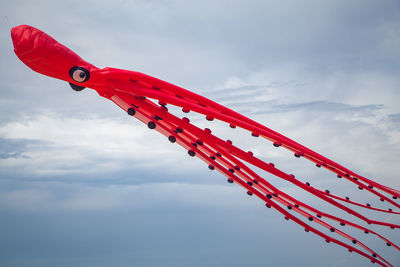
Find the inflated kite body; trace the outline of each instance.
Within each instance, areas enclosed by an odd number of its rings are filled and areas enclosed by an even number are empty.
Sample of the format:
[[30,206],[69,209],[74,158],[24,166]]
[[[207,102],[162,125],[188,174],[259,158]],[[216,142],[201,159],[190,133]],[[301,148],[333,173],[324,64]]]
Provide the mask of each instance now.
[[[183,113],[194,112],[202,114],[209,120],[218,120],[228,123],[231,128],[241,127],[255,137],[260,137],[270,140],[275,147],[283,147],[293,152],[296,157],[302,157],[332,172],[339,178],[346,180],[359,188],[369,192],[399,209],[400,205],[394,201],[400,197],[400,191],[377,183],[360,175],[266,127],[228,108],[192,92],[153,77],[137,72],[106,67],[101,69],[85,61],[69,49],[38,29],[25,25],[21,25],[13,28],[11,33],[16,55],[30,68],[42,74],[69,82],[74,90],[79,91],[86,87],[96,90],[99,95],[112,101],[129,114],[165,136],[170,142],[178,144],[187,150],[190,156],[195,156],[204,161],[210,170],[217,170],[227,177],[229,183],[236,183],[247,190],[247,194],[256,196],[262,200],[268,208],[274,208],[282,214],[286,220],[292,220],[303,228],[320,236],[328,242],[335,243],[359,254],[383,266],[392,266],[389,262],[357,239],[344,232],[342,225],[347,225],[367,234],[377,235],[387,245],[399,250],[399,246],[376,232],[358,224],[332,215],[308,205],[296,199],[275,187],[249,167],[256,167],[291,183],[299,187],[326,202],[352,215],[368,224],[373,224],[396,228],[400,226],[381,221],[371,219],[348,207],[353,205],[383,213],[400,214],[390,209],[386,210],[355,202],[346,197],[339,196],[312,186],[307,182],[303,182],[277,168],[271,163],[266,163],[251,153],[234,146],[231,141],[218,138],[208,128],[202,129],[192,124],[188,118],[175,116],[168,111],[167,104],[182,108]],[[316,229],[316,224],[326,229],[326,231]],[[335,235],[341,236],[343,241],[336,239]],[[333,226],[331,222],[336,222],[340,227]]]

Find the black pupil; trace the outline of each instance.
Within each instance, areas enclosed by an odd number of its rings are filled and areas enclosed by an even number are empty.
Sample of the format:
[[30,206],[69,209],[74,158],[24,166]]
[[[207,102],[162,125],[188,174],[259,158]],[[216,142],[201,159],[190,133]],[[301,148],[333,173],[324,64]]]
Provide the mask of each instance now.
[[85,78],[86,75],[82,70],[79,74],[79,75],[81,78]]

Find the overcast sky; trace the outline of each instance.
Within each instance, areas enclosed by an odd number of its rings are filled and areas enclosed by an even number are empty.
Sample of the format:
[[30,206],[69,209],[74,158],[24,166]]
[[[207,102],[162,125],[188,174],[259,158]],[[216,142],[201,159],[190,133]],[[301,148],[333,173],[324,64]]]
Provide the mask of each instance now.
[[[184,87],[221,103],[309,147],[355,171],[380,183],[399,189],[400,129],[400,2],[396,0],[262,1],[205,0],[201,1],[155,0],[95,1],[5,1],[0,4],[0,266],[304,266],[368,266],[368,260],[304,231],[292,222],[287,222],[276,212],[265,208],[260,200],[247,196],[243,189],[227,183],[222,175],[208,170],[207,166],[141,123],[129,117],[113,103],[101,98],[91,89],[76,93],[67,83],[35,73],[18,60],[13,52],[10,31],[13,26],[29,24],[46,32],[98,67],[114,67],[143,72]],[[194,116],[193,121],[204,127],[212,128],[219,135],[239,143],[280,168],[320,187],[355,195],[360,202],[387,207],[365,192],[359,193],[351,185],[281,149],[275,149],[265,140],[255,139],[237,129],[233,130],[217,122],[206,122],[203,118]],[[400,253],[377,239],[361,236],[361,239],[395,264],[400,265]],[[319,207],[327,206],[269,175],[264,176],[282,189]],[[400,231],[375,228],[394,241],[400,242]],[[371,214],[374,218],[399,224],[400,216]]]

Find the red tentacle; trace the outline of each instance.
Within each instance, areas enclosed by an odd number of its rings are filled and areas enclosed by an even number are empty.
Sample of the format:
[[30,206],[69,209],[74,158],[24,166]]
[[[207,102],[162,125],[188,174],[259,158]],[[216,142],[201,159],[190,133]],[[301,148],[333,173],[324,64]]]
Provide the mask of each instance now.
[[[155,89],[164,95],[173,96],[179,96],[180,99],[184,99],[194,107],[197,105],[208,108],[208,112],[226,115],[232,118],[235,118],[242,122],[255,126],[256,130],[251,130],[264,137],[285,147],[299,155],[303,155],[310,160],[318,164],[322,165],[329,170],[334,172],[339,175],[342,174],[347,174],[355,177],[363,181],[369,185],[372,185],[390,194],[395,198],[400,197],[400,191],[384,186],[364,177],[359,175],[344,167],[284,136],[272,130],[267,127],[252,120],[236,112],[209,99],[189,91],[185,89],[144,74],[136,72],[124,71],[123,77],[130,77],[131,80],[142,82],[142,86]],[[126,91],[135,92],[137,88],[134,89],[124,86],[119,88],[125,88]],[[182,105],[183,108],[196,110],[196,108],[187,107]],[[390,203],[400,208],[400,206],[396,203]],[[208,116],[208,113],[199,112]],[[235,124],[234,120],[228,123]],[[243,128],[250,130],[251,129],[237,125]]]
[[[202,130],[190,124],[188,120],[180,119],[167,112],[165,108],[159,107],[150,101],[140,98],[138,99],[128,95],[123,96],[119,95],[119,99],[127,102],[131,102],[135,103],[138,111],[135,116],[149,125],[150,122],[153,122],[154,118],[158,118],[156,130],[168,137],[173,136],[178,143],[192,153],[218,170],[238,183],[242,185],[255,180],[238,169],[237,173],[239,176],[232,174],[236,171],[230,171],[234,169],[235,158],[228,153],[223,144],[221,147],[222,140],[218,140],[214,143],[212,139],[218,139],[208,131]],[[263,187],[264,183],[253,186],[247,184],[246,189],[253,194],[259,195],[260,194],[265,198],[268,193],[272,193],[268,187]],[[332,226],[314,217],[300,209],[294,206],[293,210],[304,216],[315,218],[315,221],[327,228],[332,230]],[[297,205],[278,196],[275,200],[284,205]],[[212,155],[217,155],[217,151],[221,151],[231,162],[222,157],[212,161]],[[348,249],[356,251],[362,255],[367,257],[374,261],[379,261],[353,247]],[[366,246],[359,242],[362,247],[377,257],[381,257]],[[280,206],[274,206],[274,201],[266,201],[269,206],[273,206],[280,211],[282,211]],[[338,233],[350,240],[356,240],[353,238],[338,230]],[[330,237],[326,240],[332,241],[340,245],[343,243]],[[313,232],[325,238],[324,234],[313,228]],[[298,221],[302,222],[292,215],[285,217],[292,219],[300,224]],[[180,126],[184,132],[180,133],[173,130]],[[217,148],[218,150],[211,150],[211,147]],[[122,107],[121,100],[118,104]],[[200,142],[202,146],[196,146]],[[207,145],[214,144],[209,148]],[[231,144],[224,142],[226,144],[232,146]],[[383,259],[381,260],[390,265]],[[260,180],[261,177],[256,176]],[[308,225],[307,229],[311,229]],[[210,138],[211,142],[207,140]]]

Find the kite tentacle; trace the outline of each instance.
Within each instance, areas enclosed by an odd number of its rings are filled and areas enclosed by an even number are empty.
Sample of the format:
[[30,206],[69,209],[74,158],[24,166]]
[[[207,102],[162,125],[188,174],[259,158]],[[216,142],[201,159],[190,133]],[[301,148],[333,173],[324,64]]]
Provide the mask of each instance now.
[[[394,246],[398,249],[400,248],[387,239],[377,234],[373,231],[359,225],[322,212],[307,205],[291,197],[271,184],[267,182],[260,176],[255,173],[241,161],[233,157],[228,153],[225,153],[220,149],[215,151],[221,151],[222,156],[215,159],[218,161],[222,161],[225,166],[231,170],[235,169],[234,173],[238,173],[239,176],[244,176],[244,179],[249,185],[257,188],[268,197],[277,201],[287,207],[302,215],[308,219],[313,218],[314,221],[332,231],[336,231],[331,225],[300,209],[301,206],[316,213],[319,218],[323,216],[324,217],[347,223],[353,227],[375,234],[387,243]],[[362,246],[372,254],[378,255],[372,250],[355,238],[339,230],[337,233],[353,242],[355,241]],[[248,173],[250,175],[245,175],[244,171]]]
[[386,213],[395,214],[400,214],[400,212],[396,212],[390,209],[388,210],[383,209],[379,208],[372,207],[369,203],[365,204],[360,203],[355,201],[350,200],[350,198],[346,197],[344,198],[331,193],[330,191],[329,193],[327,192],[319,189],[315,189],[317,190],[321,192],[321,193],[333,198],[340,200],[347,203],[367,209],[373,210]]
[[[222,154],[219,158],[217,155],[215,160],[211,160],[211,156],[219,154],[218,150],[213,151],[204,143],[200,146],[195,145],[194,140],[199,140],[194,136],[190,136],[184,126],[187,122],[184,124],[179,125],[184,129],[183,133],[176,134],[177,143],[186,148],[189,152],[193,151],[197,157],[198,157],[215,168],[238,184],[247,189],[248,194],[260,196],[260,192],[250,185],[248,182],[255,181],[248,176],[243,174],[240,170],[234,171],[240,175],[235,174],[231,171],[235,167],[224,158],[225,154]],[[363,248],[383,261],[389,266],[393,266],[375,252],[357,240],[356,242]],[[290,203],[282,199],[278,195],[275,200],[285,206],[290,206]],[[325,227],[331,230],[332,226],[331,226],[312,216],[316,222]],[[298,223],[295,216],[289,213],[283,213],[286,219],[291,219]],[[350,240],[356,240],[356,239],[338,230],[338,234]],[[158,123],[158,127],[165,127],[165,130],[172,127],[166,127],[168,123],[164,121]],[[311,215],[298,209],[297,212],[308,218],[311,217]],[[265,192],[273,194],[272,192],[265,189],[261,196],[266,196]],[[329,242],[335,239],[321,235]],[[270,206],[274,206],[273,201],[269,202],[271,203],[265,202]],[[283,211],[278,208],[280,206],[274,207],[281,212]],[[358,251],[355,247],[350,250]],[[319,235],[319,231],[314,232]],[[246,179],[240,179],[241,176]],[[313,228],[309,226],[308,229]],[[372,257],[371,260],[375,260]]]
[[255,180],[258,182],[255,186],[265,185],[270,192],[271,196],[276,195],[280,197],[282,196],[292,202],[292,205],[304,207],[306,209],[317,214],[317,217],[325,217],[334,220],[343,224],[347,224],[355,228],[362,230],[366,233],[371,233],[379,237],[386,242],[386,244],[392,245],[400,251],[400,248],[392,242],[375,232],[369,229],[357,224],[340,218],[326,213],[312,207],[294,198],[289,195],[278,189],[268,182],[262,177],[257,174],[242,162],[228,153],[223,153],[228,159],[232,161],[235,166],[239,166],[239,170],[243,170],[250,174],[253,178]]
[[[255,195],[264,200],[266,195],[258,191],[248,183],[255,180],[245,175],[241,176],[247,178],[246,180],[240,179],[241,175],[237,175],[233,173],[241,173],[240,170],[232,172],[234,166],[224,159],[225,153],[213,160],[212,161],[211,157],[218,154],[217,150],[213,151],[204,143],[200,146],[194,145],[194,140],[199,140],[194,136],[189,136],[188,132],[184,127],[186,123],[179,125],[185,130],[176,136],[178,143],[187,149],[194,152],[196,156],[212,166],[233,181],[237,183],[246,189],[247,189],[248,194]],[[268,206],[272,206],[283,214],[287,220],[291,219],[301,225],[301,221],[291,214],[287,212],[274,202],[271,199],[270,202],[265,201]],[[393,266],[382,258],[382,257],[359,241],[357,243],[373,255],[385,262],[389,266]],[[321,232],[312,227],[308,226],[307,230],[314,230],[313,232],[322,237],[328,242],[337,240],[334,238],[322,235]],[[363,256],[367,256],[373,261],[377,260],[367,254],[364,254],[359,250],[351,246],[350,251],[355,251]],[[288,206],[290,203],[282,199],[278,196],[275,200],[283,205]],[[352,237],[338,230],[338,234],[350,240],[357,240]],[[320,224],[329,229],[333,227],[314,217],[313,218]],[[302,212],[299,208],[298,212],[308,218],[312,215]],[[161,127],[167,123],[163,121],[158,124]],[[384,263],[379,262],[382,266],[386,266]],[[265,192],[273,193],[264,189]],[[342,245],[339,241],[335,243]]]
[[[237,149],[238,154],[236,156],[262,169],[299,186],[305,190],[334,205],[339,208],[346,211],[351,214],[369,223],[378,224],[388,226],[394,228],[400,228],[400,226],[388,223],[377,221],[371,220],[351,209],[322,194],[311,186],[307,186],[299,181],[295,179],[291,176],[260,160],[256,158],[251,156],[247,153],[243,153],[243,151],[238,151]],[[205,108],[201,106],[195,106],[179,98],[175,98],[164,94],[160,94],[159,90],[151,90],[140,88],[135,87],[134,92],[141,95],[145,95],[149,97],[157,99],[174,105],[187,107],[190,109],[197,109],[196,111],[202,113],[206,113]],[[116,80],[109,80],[114,88],[125,88],[125,92],[127,90],[126,87],[130,88],[133,86],[130,84],[122,81]],[[214,113],[210,111],[213,117],[219,116],[226,121],[225,115]],[[220,143],[226,146],[230,145],[219,140],[214,140],[215,142]],[[236,154],[234,149],[231,144],[229,148],[232,149],[232,153]],[[129,94],[125,93],[123,94],[129,97]],[[245,127],[253,127],[249,125]],[[232,120],[236,120],[233,117]],[[242,122],[238,122],[238,124]]]
[[[112,86],[117,90],[143,95],[174,105],[206,115],[211,118],[217,118],[228,123],[233,124],[250,131],[257,136],[261,135],[265,138],[280,144],[289,142],[285,137],[275,132],[272,133],[258,127],[257,123],[250,120],[253,124],[249,124],[248,122],[243,122],[235,117],[231,117],[225,114],[215,110],[210,110],[206,105],[202,104],[201,105],[190,102],[180,95],[177,97],[171,94],[167,94],[159,88],[155,91],[154,86],[150,88],[144,88],[135,83],[117,80],[110,80]],[[382,199],[387,201],[400,209],[400,205],[381,194],[361,183],[356,181],[358,179],[347,179],[350,181],[357,184],[360,188],[367,188],[368,190]],[[333,167],[328,169],[334,170],[340,175],[350,176],[346,170],[342,169],[338,171]],[[377,184],[372,182],[368,185],[374,186],[381,189]],[[320,164],[325,167],[328,167],[326,160]],[[303,151],[300,152],[296,150],[298,154],[296,155],[304,155]],[[390,193],[395,197],[395,193],[394,191]],[[295,141],[289,139],[291,143]]]
[[[305,208],[315,213],[320,217],[324,217],[343,223],[348,224],[353,227],[363,230],[364,232],[371,233],[376,235],[386,242],[386,244],[393,245],[395,248],[400,249],[399,247],[389,240],[369,229],[359,225],[332,215],[322,212],[300,201],[281,191],[268,182],[262,177],[257,174],[242,162],[236,158],[230,155],[230,153],[223,153],[223,155],[231,161],[235,166],[239,166],[239,171],[243,170],[253,177],[252,179],[256,180],[258,183],[254,186],[259,186],[264,185],[270,192],[271,196],[273,196],[272,191],[275,195],[279,196],[283,196],[287,199],[292,202],[292,206],[300,206]],[[221,147],[218,151],[222,151]]]
[[[187,120],[180,119],[165,111],[165,109],[159,107],[150,101],[142,99],[135,99],[137,103],[136,107],[140,110],[136,114],[142,121],[148,124],[153,121],[154,117],[158,117],[160,119],[157,123],[156,131],[157,130],[168,137],[173,136],[178,143],[190,152],[192,152],[201,159],[209,164],[234,181],[243,186],[243,182],[248,185],[244,187],[250,192],[260,197],[259,194],[265,198],[267,193],[274,194],[266,188],[260,186],[261,192],[248,184],[249,181],[254,181],[254,180],[239,170],[237,172],[242,175],[245,179],[241,179],[231,171],[234,167],[231,162],[226,161],[223,157],[219,157],[212,161],[210,156],[218,154],[218,150],[212,151],[203,140],[201,146],[194,145],[196,140],[202,140],[198,138],[204,138],[204,133],[205,131],[198,129],[203,135],[199,136],[190,132],[187,128],[196,127]],[[296,207],[294,203],[291,203],[281,198],[277,195],[276,201],[286,206],[293,205],[296,212],[308,218],[312,217],[321,225],[332,230],[332,226],[320,220]],[[372,254],[385,262],[390,266],[392,266],[376,253],[360,242],[356,241],[362,247]],[[303,222],[293,215],[284,210],[285,218],[292,219],[298,223]],[[340,245],[342,245],[340,241],[335,242],[332,237],[326,238],[326,235],[320,235],[321,232],[315,229],[313,232],[325,238],[328,242],[332,241]],[[366,254],[361,254],[364,253],[351,246],[350,250],[355,251],[363,256],[367,255],[372,261],[379,261]],[[350,240],[357,240],[352,237],[340,231],[337,233]],[[172,130],[177,127],[182,127],[183,131],[182,133],[176,133]],[[266,202],[269,206],[273,206],[277,209],[272,203],[275,203],[271,200]],[[226,150],[220,149],[224,156],[230,157],[229,154],[225,154]],[[209,132],[206,136],[213,136]],[[307,229],[311,229],[313,227],[308,226]],[[279,208],[283,209],[279,206],[278,211],[282,212]],[[222,165],[217,162],[222,161]],[[261,177],[256,177],[260,180]],[[175,117],[174,120],[170,118]]]
[[[359,175],[331,160],[278,133],[269,128],[246,117],[209,99],[180,87],[150,76],[138,72],[124,71],[123,76],[132,80],[145,82],[151,90],[155,88],[161,93],[167,94],[170,96],[179,96],[180,99],[192,100],[192,106],[196,107],[195,103],[197,102],[198,106],[207,107],[209,111],[226,115],[232,118],[237,118],[242,122],[255,126],[256,130],[252,130],[245,127],[239,126],[245,129],[253,131],[261,135],[261,131],[268,133],[263,137],[284,146],[298,155],[305,156],[310,160],[318,164],[323,166],[329,170],[334,172],[339,175],[342,174],[347,174],[353,176],[390,194],[395,198],[400,197],[400,191],[391,188],[377,183],[371,180]],[[127,90],[132,92],[132,88],[126,88]],[[391,202],[394,205],[400,208],[400,206]],[[184,107],[190,110],[192,108]],[[207,115],[207,113],[199,112]]]

